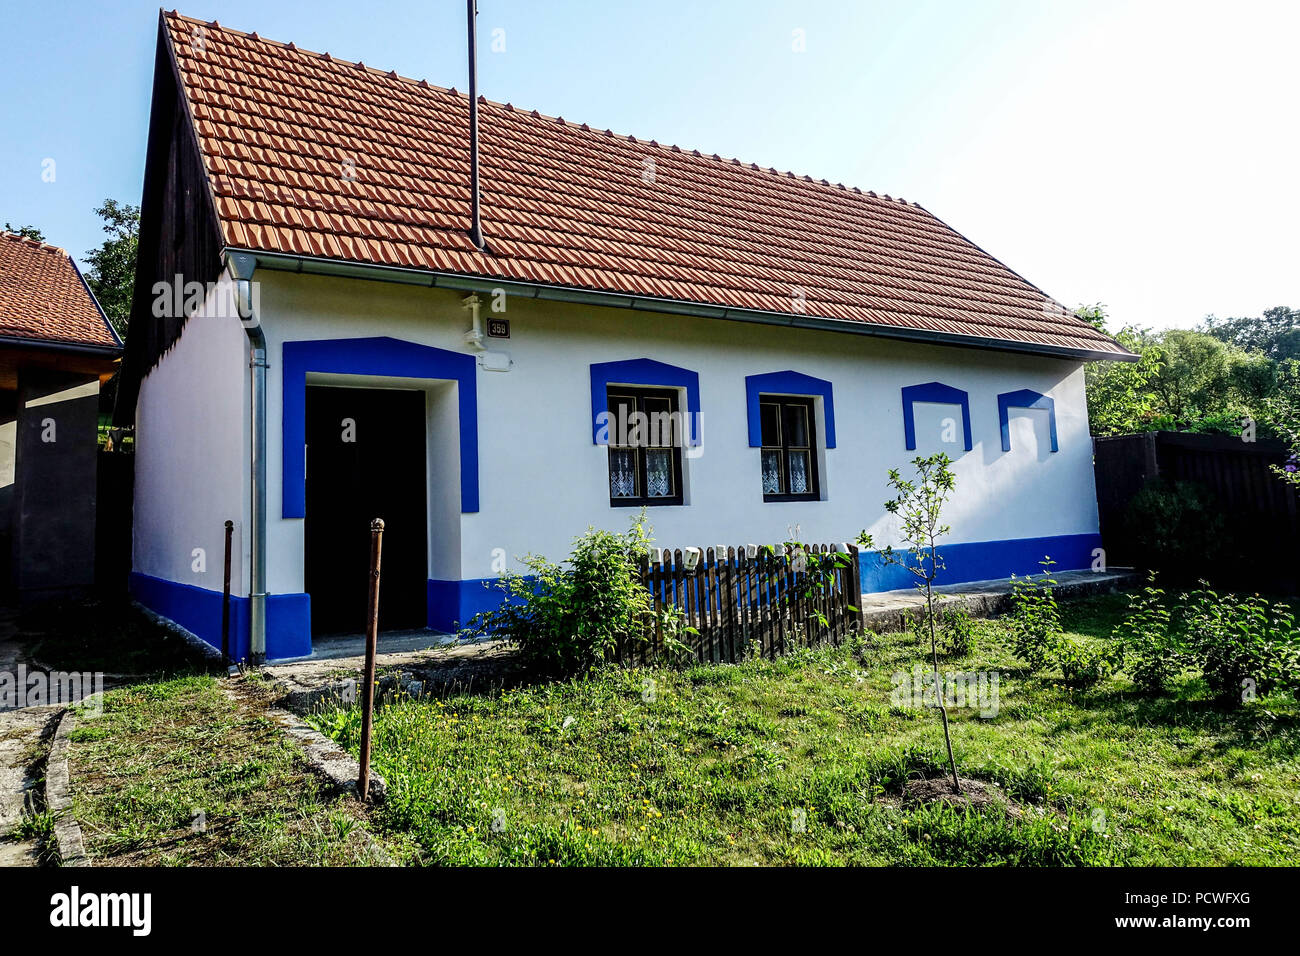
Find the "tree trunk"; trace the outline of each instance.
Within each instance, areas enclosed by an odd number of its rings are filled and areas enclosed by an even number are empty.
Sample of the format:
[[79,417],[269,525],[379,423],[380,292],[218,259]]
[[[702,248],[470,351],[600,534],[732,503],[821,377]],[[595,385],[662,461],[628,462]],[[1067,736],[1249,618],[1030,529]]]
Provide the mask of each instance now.
[[927,612],[931,641],[937,706],[940,710],[947,752],[955,793],[961,794],[960,786],[952,746],[945,701],[941,686],[938,661],[936,627],[932,588],[932,579],[936,573],[934,544],[932,540],[931,545],[931,573],[926,583]]

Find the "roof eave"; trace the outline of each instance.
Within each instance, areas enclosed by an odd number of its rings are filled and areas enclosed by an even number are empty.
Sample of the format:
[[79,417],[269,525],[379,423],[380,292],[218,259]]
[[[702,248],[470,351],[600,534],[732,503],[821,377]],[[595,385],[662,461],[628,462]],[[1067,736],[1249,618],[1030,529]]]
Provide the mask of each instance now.
[[222,255],[242,254],[254,257],[260,266],[274,270],[469,291],[504,289],[511,295],[605,307],[620,308],[865,335],[932,344],[1039,355],[1081,361],[1137,361],[1141,358],[1133,353],[1086,349],[897,327],[799,314],[712,305],[705,303],[465,274],[226,246]]
[[82,354],[113,359],[119,358],[123,347],[114,345],[106,345],[66,340],[48,339],[36,337],[0,335],[0,347],[14,347]]

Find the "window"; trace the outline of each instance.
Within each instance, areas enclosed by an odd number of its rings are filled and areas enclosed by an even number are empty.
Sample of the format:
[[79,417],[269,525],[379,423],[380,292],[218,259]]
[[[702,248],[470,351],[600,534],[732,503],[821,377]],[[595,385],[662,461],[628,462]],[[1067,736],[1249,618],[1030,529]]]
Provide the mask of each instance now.
[[820,497],[817,469],[814,404],[811,399],[767,396],[760,396],[762,490],[765,501],[812,500]]
[[681,450],[684,433],[676,389],[639,389],[612,385],[608,390],[609,430],[609,473],[610,501],[613,506],[679,505],[683,503]]

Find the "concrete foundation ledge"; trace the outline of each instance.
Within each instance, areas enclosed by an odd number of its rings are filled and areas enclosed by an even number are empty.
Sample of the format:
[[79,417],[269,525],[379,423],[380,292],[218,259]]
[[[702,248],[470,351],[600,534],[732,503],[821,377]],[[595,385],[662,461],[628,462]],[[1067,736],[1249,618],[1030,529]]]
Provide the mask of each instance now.
[[73,813],[68,762],[69,737],[75,726],[75,719],[71,710],[65,710],[60,718],[47,760],[45,787],[46,807],[54,816],[54,835],[62,866],[73,867],[90,865],[85,851],[82,833]]
[[[963,608],[975,618],[990,618],[1009,612],[1012,608],[1013,579],[1008,578],[934,587],[936,606],[941,609]],[[866,628],[880,633],[907,630],[915,613],[924,606],[924,595],[914,588],[861,594],[861,605]],[[1103,572],[1083,571],[1062,571],[1051,576],[1056,582],[1052,589],[1059,599],[1076,599],[1114,592],[1133,585],[1139,578],[1131,569],[1115,569]]]

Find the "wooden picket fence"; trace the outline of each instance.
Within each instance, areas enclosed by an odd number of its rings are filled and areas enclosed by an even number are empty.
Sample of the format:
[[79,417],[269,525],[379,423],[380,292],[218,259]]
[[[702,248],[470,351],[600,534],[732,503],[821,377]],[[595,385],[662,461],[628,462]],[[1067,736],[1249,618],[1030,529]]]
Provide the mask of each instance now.
[[[825,643],[838,644],[862,629],[863,620],[860,602],[860,559],[856,545],[806,545],[802,557],[786,546],[775,548],[746,546],[702,549],[695,570],[687,570],[683,549],[663,549],[642,560],[642,582],[653,595],[656,612],[673,609],[680,612],[683,625],[696,631],[680,636],[698,662],[736,663],[755,653],[771,658],[799,647]],[[623,643],[618,655],[622,663],[647,663],[662,657],[666,639],[658,621],[651,634]]]

